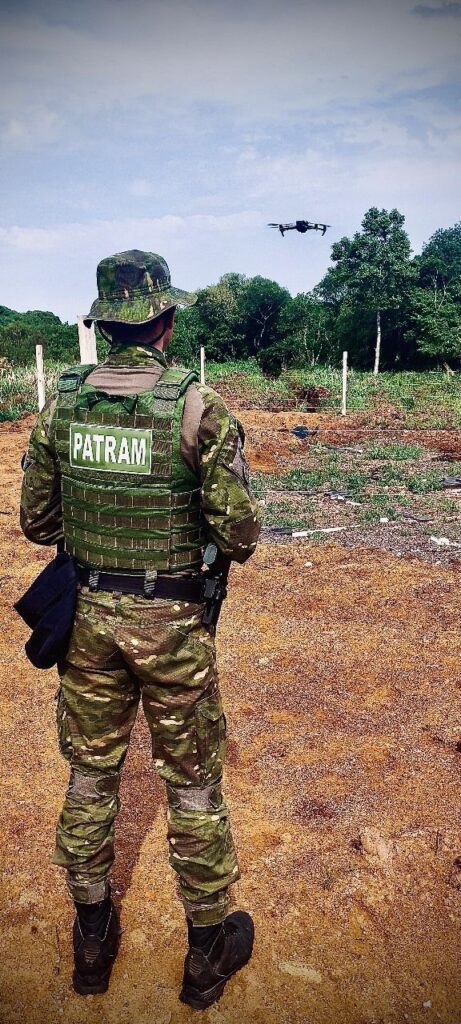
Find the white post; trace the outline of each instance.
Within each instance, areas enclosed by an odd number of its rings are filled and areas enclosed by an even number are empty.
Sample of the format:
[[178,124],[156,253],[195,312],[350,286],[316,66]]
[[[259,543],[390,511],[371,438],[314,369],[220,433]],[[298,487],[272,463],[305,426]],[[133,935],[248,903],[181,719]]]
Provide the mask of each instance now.
[[376,328],[376,341],[375,354],[374,369],[373,371],[374,375],[378,375],[379,371],[380,362],[381,342],[381,315],[380,310],[377,311]]
[[37,385],[38,399],[38,407],[40,413],[45,405],[45,381],[43,357],[43,346],[37,343],[36,348]]
[[77,316],[79,343],[81,364],[90,364],[97,363],[97,355],[94,322],[89,328],[85,326],[83,316]]
[[344,417],[346,415],[347,403],[347,385],[348,363],[348,355],[347,351],[343,352],[342,377],[342,402],[341,413]]
[[202,345],[200,348],[200,380],[201,384],[205,384],[205,349]]

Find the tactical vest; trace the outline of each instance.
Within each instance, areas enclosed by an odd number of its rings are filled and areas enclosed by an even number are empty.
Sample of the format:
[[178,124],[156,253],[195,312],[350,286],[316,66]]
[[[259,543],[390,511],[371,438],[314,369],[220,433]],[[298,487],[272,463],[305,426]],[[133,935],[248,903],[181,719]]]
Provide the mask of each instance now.
[[62,476],[63,525],[66,549],[82,564],[98,568],[132,570],[141,573],[150,570],[172,573],[201,566],[204,538],[200,505],[200,481],[187,467],[181,457],[181,428],[186,388],[198,375],[182,368],[166,368],[152,390],[133,396],[112,396],[84,382],[95,366],[78,366],[63,373],[58,382],[58,402],[53,420],[54,440]]

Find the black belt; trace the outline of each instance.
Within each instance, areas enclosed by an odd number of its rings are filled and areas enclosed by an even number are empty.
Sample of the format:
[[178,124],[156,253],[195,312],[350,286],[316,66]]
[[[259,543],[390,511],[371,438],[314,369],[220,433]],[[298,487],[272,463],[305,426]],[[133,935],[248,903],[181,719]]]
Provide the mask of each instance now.
[[160,598],[197,603],[202,603],[203,584],[199,576],[188,578],[160,575],[155,578],[150,578],[143,575],[130,575],[126,573],[114,573],[77,566],[78,577],[80,584],[89,587],[92,592],[101,591],[115,592],[134,595],[141,595],[147,598]]

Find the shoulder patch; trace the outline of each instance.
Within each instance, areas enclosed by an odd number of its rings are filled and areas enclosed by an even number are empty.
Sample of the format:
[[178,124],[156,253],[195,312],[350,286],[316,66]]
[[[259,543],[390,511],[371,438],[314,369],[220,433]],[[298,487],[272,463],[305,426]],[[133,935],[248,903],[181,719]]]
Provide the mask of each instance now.
[[189,384],[198,381],[198,376],[196,372],[182,367],[167,367],[163,372],[153,388],[153,393],[156,398],[165,400],[176,401],[186,391]]
[[70,368],[62,373],[59,378],[57,384],[57,391],[61,393],[75,391],[79,388],[91,371],[95,368],[97,364],[83,364]]

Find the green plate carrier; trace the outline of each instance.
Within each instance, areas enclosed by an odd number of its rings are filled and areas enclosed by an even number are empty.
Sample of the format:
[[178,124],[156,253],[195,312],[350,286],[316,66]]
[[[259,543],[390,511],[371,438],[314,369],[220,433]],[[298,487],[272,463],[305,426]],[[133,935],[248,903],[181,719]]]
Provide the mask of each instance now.
[[180,367],[165,369],[153,389],[134,396],[113,396],[84,383],[95,366],[77,366],[65,372],[58,381],[58,402],[53,422],[55,444],[61,471],[64,533],[66,548],[81,564],[103,569],[131,570],[141,574],[148,570],[172,573],[199,568],[202,563],[202,550],[205,542],[200,505],[200,481],[187,467],[181,458],[181,428],[186,389],[198,377],[195,373]]

